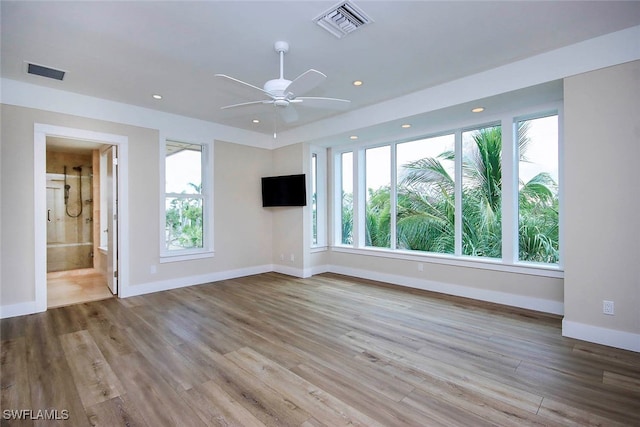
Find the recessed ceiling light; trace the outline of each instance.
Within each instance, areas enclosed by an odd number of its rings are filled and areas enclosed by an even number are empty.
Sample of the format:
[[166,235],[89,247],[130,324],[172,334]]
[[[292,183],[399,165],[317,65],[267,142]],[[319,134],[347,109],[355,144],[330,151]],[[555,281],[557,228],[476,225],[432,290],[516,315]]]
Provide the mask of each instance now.
[[153,98],[158,100],[162,99],[162,95],[157,94],[153,94],[152,96]]
[[351,83],[355,86],[360,86],[364,83],[360,80],[356,80]]
[[479,113],[484,111],[486,109],[483,107],[477,107],[470,110],[474,113]]
[[253,119],[252,122],[253,123],[258,124],[256,123],[260,123],[260,120],[256,119]]
[[358,136],[357,135],[353,135],[349,137],[351,140],[357,140],[358,138]]
[[405,123],[406,124],[402,124],[401,127],[404,128],[410,128],[411,126],[411,124]]

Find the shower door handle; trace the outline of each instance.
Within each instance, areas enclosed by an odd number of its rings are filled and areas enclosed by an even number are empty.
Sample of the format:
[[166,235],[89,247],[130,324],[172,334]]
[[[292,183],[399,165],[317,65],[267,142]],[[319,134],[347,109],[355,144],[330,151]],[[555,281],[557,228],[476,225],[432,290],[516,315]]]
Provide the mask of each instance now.
[[47,221],[50,222],[51,222],[50,215],[51,209],[48,209],[47,212]]

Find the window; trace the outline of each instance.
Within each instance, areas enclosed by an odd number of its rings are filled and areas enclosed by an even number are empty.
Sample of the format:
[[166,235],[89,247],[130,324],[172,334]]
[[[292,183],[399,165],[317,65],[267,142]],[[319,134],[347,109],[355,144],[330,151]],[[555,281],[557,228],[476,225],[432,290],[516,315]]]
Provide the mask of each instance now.
[[501,200],[502,196],[502,135],[500,126],[493,126],[462,132],[462,139],[462,247],[462,254],[467,255],[485,257],[498,258],[502,256]]
[[517,121],[519,194],[518,201],[518,232],[519,240],[518,260],[523,261],[549,263],[559,263],[559,209],[558,186],[558,115]]
[[318,182],[318,159],[316,153],[312,153],[311,160],[311,183],[312,189],[311,193],[312,223],[312,245],[318,245],[318,190],[317,186]]
[[317,250],[326,250],[327,242],[327,211],[326,180],[327,152],[326,148],[320,147],[310,146],[311,159],[310,166],[311,206],[311,247]]
[[341,226],[340,235],[340,242],[343,244],[353,244],[353,238],[354,211],[353,188],[353,152],[347,152],[341,154],[340,194],[340,222]]
[[[357,249],[378,248],[404,252],[394,256],[404,256],[409,252],[439,254],[476,261],[486,260],[493,266],[497,262],[531,268],[531,263],[559,266],[559,209],[558,182],[559,170],[558,115],[554,113],[504,119],[498,123],[461,129],[414,140],[394,142],[381,146],[361,146],[346,152],[335,151],[337,189],[339,196],[336,215],[341,228],[336,234],[338,243]],[[513,127],[513,132],[503,133]]]
[[211,198],[209,194],[211,184],[206,180],[208,165],[207,146],[173,141],[167,141],[165,147],[164,245],[163,250],[163,255],[168,256],[198,254],[211,251],[211,241],[209,219],[211,215]]
[[397,248],[402,249],[453,254],[455,249],[455,155],[454,150],[455,134],[440,136],[397,144],[397,232]]
[[366,174],[365,178],[366,192],[366,210],[365,245],[377,247],[390,247],[391,189],[390,157],[391,153],[390,146],[384,146],[365,150],[366,161]]

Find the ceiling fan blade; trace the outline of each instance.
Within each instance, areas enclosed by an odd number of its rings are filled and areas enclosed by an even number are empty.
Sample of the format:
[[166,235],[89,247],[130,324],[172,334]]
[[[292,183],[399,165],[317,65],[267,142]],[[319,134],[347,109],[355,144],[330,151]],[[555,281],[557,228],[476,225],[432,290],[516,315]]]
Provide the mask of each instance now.
[[248,83],[229,76],[228,75],[220,74],[216,74],[214,76],[216,77],[220,77],[231,81],[238,84],[248,87],[260,92],[260,93],[265,94],[271,98],[273,98],[273,96],[263,89]]
[[350,100],[340,99],[336,98],[318,97],[299,97],[294,100],[297,101],[301,101],[305,107],[317,108],[334,109],[344,109],[348,108],[350,104]]
[[278,111],[279,115],[285,123],[291,123],[297,121],[299,117],[298,113],[293,106],[290,105],[286,107],[276,107],[277,111]]
[[314,69],[309,69],[290,83],[285,90],[288,98],[292,98],[305,93],[316,87],[326,79],[326,75]]
[[272,104],[274,100],[261,100],[257,101],[253,101],[235,104],[225,106],[221,107],[222,110],[227,109],[246,106],[252,105],[263,104]]

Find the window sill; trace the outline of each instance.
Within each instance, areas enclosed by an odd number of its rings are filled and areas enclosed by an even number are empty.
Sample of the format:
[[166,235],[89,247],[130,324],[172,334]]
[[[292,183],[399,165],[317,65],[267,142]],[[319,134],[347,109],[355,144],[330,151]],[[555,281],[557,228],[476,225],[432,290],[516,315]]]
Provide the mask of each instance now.
[[185,253],[173,254],[162,254],[160,258],[159,263],[166,263],[177,262],[202,259],[211,258],[215,256],[215,251],[208,251],[204,252],[200,251],[200,252]]
[[462,267],[498,271],[554,278],[564,278],[564,271],[560,266],[548,264],[524,263],[526,262],[509,264],[500,259],[485,259],[477,257],[457,257],[452,255],[412,251],[394,250],[370,247],[364,248],[357,248],[345,246],[331,246],[331,251],[339,253],[344,253],[388,258],[427,263],[439,264]]
[[310,253],[314,253],[325,252],[329,250],[328,246],[324,245],[326,246],[312,246],[310,249]]

